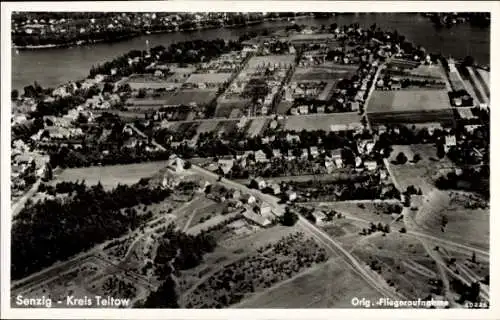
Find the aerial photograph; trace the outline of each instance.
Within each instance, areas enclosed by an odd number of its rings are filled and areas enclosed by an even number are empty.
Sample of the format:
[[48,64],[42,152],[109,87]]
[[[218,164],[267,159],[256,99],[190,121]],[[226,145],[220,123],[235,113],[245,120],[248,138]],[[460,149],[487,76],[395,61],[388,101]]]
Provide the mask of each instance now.
[[11,87],[10,222],[10,308],[119,308],[246,309],[257,308],[490,309],[490,12],[403,13],[391,12],[42,12],[18,11],[10,15]]

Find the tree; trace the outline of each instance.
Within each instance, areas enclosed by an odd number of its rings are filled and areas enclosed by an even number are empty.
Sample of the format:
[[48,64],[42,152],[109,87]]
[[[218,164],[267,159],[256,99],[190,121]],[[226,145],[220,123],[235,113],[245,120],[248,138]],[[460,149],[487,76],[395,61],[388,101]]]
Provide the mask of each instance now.
[[45,172],[44,176],[44,180],[47,181],[48,181],[52,180],[53,176],[53,170],[51,165],[49,164],[51,163],[47,163]]
[[18,99],[19,95],[19,91],[17,89],[13,89],[15,90],[12,90],[11,95],[11,100],[13,100],[13,101]]
[[255,179],[253,179],[250,181],[249,188],[253,189],[257,189],[259,188],[258,183]]
[[396,160],[398,164],[405,164],[407,161],[408,160],[406,156],[403,152],[401,152],[397,155]]
[[445,154],[446,154],[445,151],[444,146],[442,144],[438,144],[437,147],[437,157],[440,159],[444,158]]
[[414,155],[413,160],[414,163],[418,163],[421,159],[421,157],[418,153]]
[[384,230],[382,230],[386,233],[390,233],[390,227],[387,223],[384,227]]
[[448,219],[446,215],[443,215],[441,221],[442,226],[446,226],[448,222]]
[[403,227],[398,231],[401,233],[406,233],[406,229],[407,228]]
[[141,88],[138,93],[137,98],[145,98],[146,94],[146,90],[142,88]]
[[296,213],[293,212],[287,207],[284,214],[283,215],[280,220],[280,223],[285,226],[293,226],[298,220],[299,219]]
[[466,56],[463,61],[462,64],[463,67],[473,66],[475,63],[474,58],[471,56]]
[[407,195],[411,195],[418,194],[418,191],[415,186],[411,185],[407,187],[406,193]]
[[468,300],[472,302],[476,302],[479,301],[480,289],[480,284],[478,281],[471,283]]
[[478,262],[476,260],[476,256],[475,251],[473,251],[471,259],[472,262],[474,263]]
[[144,308],[179,308],[178,301],[178,294],[177,296],[175,281],[173,280],[171,274],[167,278],[157,290],[149,295],[144,304]]
[[189,161],[185,161],[184,164],[184,166],[183,166],[185,170],[187,170],[191,168],[192,166],[191,162]]

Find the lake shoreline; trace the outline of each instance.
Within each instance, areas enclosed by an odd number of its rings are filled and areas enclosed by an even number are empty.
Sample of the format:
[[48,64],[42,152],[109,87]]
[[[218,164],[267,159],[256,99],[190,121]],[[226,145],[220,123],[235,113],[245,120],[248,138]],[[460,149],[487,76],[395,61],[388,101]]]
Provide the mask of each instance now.
[[270,22],[287,20],[292,21],[296,19],[310,18],[319,19],[322,18],[316,18],[310,15],[295,16],[293,19],[288,17],[278,18],[267,18],[258,21],[235,25],[213,26],[206,26],[195,28],[171,30],[149,31],[143,31],[132,34],[109,41],[105,39],[87,41],[83,40],[75,41],[64,44],[50,44],[35,46],[31,45],[23,46],[18,46],[12,43],[12,48],[18,50],[42,50],[60,48],[68,48],[80,46],[91,45],[101,43],[115,43],[121,41],[127,40],[146,35],[153,34],[162,34],[192,32],[215,29],[235,29],[262,24],[266,22]]
[[[27,50],[11,48],[12,58],[12,88],[22,91],[24,87],[36,81],[44,87],[55,87],[59,84],[87,77],[89,71],[93,65],[103,63],[126,53],[133,49],[143,50],[160,45],[167,46],[173,43],[188,41],[194,39],[203,39],[207,40],[220,38],[228,40],[237,40],[240,36],[254,32],[260,34],[265,28],[271,32],[291,25],[292,18],[290,22],[282,21],[267,22],[259,24],[248,25],[242,28],[232,28],[228,27],[187,32],[152,33],[113,43],[96,43],[92,45],[82,45],[66,48],[25,49]],[[421,45],[430,52],[440,53],[445,56],[452,56],[458,61],[468,56],[474,57],[478,65],[489,66],[491,61],[490,50],[490,31],[471,27],[465,23],[456,27],[458,31],[450,30],[445,28],[438,30],[424,17],[418,14],[384,14],[337,15],[328,18],[320,17],[315,18],[308,16],[293,19],[297,24],[315,27],[329,27],[333,22],[341,26],[353,23],[359,23],[362,27],[367,28],[375,24],[383,30],[396,30],[414,44]]]

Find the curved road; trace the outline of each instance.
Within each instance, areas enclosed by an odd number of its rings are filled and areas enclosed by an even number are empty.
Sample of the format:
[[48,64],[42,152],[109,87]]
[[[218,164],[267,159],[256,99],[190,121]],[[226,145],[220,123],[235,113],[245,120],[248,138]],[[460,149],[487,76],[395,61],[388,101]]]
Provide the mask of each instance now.
[[[298,223],[316,239],[327,247],[327,248],[336,253],[340,253],[352,267],[356,271],[374,288],[386,297],[390,297],[394,299],[400,299],[405,298],[401,294],[394,292],[383,279],[377,279],[367,265],[364,265],[338,243],[334,241],[331,237],[300,215]],[[272,207],[278,211],[284,212],[283,206],[279,204],[279,199],[270,195],[264,194],[257,190],[251,189],[245,186],[230,180],[223,178],[219,182],[229,187],[251,194],[274,206]],[[219,179],[218,175],[214,173],[193,164],[190,169],[202,175],[210,177],[212,179]]]

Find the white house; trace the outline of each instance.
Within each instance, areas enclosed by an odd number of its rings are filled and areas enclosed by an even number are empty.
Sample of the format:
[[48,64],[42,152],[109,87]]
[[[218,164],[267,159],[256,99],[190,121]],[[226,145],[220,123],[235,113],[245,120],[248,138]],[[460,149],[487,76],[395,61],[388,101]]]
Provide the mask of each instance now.
[[242,197],[241,195],[241,200],[245,203],[249,204],[253,204],[256,202],[256,198],[253,195],[245,194]]
[[267,185],[266,181],[261,177],[258,177],[254,179],[257,184],[259,190],[260,190],[264,189]]
[[261,150],[259,150],[255,152],[255,158],[256,162],[267,162],[268,160],[266,154]]
[[307,148],[303,148],[302,151],[300,158],[304,160],[308,159],[308,150]]
[[297,193],[295,191],[289,190],[286,193],[287,197],[289,201],[293,201],[297,199]]
[[377,162],[375,161],[365,161],[364,164],[365,168],[370,171],[373,171],[377,169]]
[[319,154],[318,148],[319,147],[314,146],[310,147],[310,152],[312,157],[315,158],[320,155]]
[[444,146],[445,152],[448,152],[450,148],[455,146],[457,145],[456,138],[454,135],[448,135],[446,136],[445,137],[445,144]]

